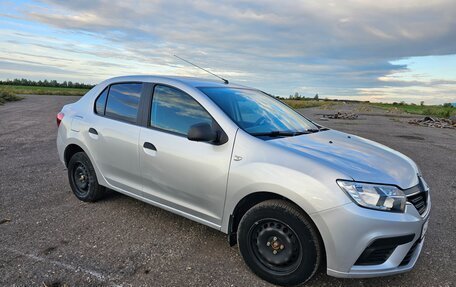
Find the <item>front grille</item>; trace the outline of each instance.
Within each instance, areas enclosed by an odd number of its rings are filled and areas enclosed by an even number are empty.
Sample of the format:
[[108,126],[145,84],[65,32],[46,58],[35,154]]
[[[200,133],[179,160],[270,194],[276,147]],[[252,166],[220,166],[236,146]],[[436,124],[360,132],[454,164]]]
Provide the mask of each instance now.
[[417,247],[421,240],[417,240],[412,246],[409,251],[404,258],[400,264],[400,266],[408,265]]
[[378,239],[373,242],[365,249],[356,262],[355,265],[376,265],[383,264],[390,256],[398,245],[404,244],[412,241],[414,237],[414,233],[409,235],[401,236],[397,237],[383,238]]
[[415,207],[421,216],[424,212],[425,213],[427,206],[427,192],[424,192],[424,191],[417,194],[410,196],[407,197],[408,202],[412,203]]
[[415,208],[416,208],[420,215],[423,215],[426,211],[428,203],[427,202],[429,189],[422,178],[420,176],[419,179],[419,184],[408,189],[404,190],[404,192],[407,197],[407,201],[412,204],[413,204]]

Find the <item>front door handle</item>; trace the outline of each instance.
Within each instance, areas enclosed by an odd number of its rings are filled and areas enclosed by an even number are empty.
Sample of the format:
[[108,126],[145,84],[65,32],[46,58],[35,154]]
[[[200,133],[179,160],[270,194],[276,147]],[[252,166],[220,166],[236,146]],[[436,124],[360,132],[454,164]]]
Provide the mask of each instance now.
[[97,130],[93,128],[89,128],[89,133],[96,135],[98,135],[98,134]]
[[147,149],[154,150],[152,151],[157,151],[156,147],[151,143],[149,142],[144,142],[143,147]]

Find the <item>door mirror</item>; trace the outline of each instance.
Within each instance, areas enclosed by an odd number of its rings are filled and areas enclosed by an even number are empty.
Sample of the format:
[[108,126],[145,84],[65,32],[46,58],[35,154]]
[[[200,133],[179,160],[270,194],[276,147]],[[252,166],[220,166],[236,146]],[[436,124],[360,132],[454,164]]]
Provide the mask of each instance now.
[[206,123],[199,123],[191,126],[188,132],[187,137],[188,139],[192,141],[209,142],[214,142],[218,141],[218,133],[214,130],[210,124]]

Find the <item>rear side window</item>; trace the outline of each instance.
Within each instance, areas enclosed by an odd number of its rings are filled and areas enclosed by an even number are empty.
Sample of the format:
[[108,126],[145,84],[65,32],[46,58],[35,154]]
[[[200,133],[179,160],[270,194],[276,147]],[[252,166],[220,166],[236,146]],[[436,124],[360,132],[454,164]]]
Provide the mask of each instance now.
[[107,87],[99,96],[96,101],[95,106],[95,111],[97,114],[104,115],[105,111],[106,101],[109,89],[109,87]]
[[191,126],[198,123],[207,123],[212,124],[212,118],[204,108],[189,95],[177,89],[170,87],[157,85],[154,90],[151,109],[150,126],[175,133],[186,135]]
[[110,86],[105,112],[106,116],[111,118],[120,120],[131,123],[136,123],[141,92],[142,87],[142,83],[124,83],[120,84],[114,84]]

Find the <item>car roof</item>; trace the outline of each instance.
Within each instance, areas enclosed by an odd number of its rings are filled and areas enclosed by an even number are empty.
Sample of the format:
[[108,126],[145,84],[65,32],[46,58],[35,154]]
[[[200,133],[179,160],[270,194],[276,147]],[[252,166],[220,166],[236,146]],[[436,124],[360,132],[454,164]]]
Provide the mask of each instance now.
[[193,87],[220,87],[243,88],[249,88],[242,85],[232,83],[226,84],[221,80],[217,80],[201,78],[194,77],[176,76],[154,75],[130,75],[126,76],[115,77],[108,80],[110,83],[121,82],[135,81],[146,82],[152,82],[156,81],[163,82],[179,82],[186,85]]

